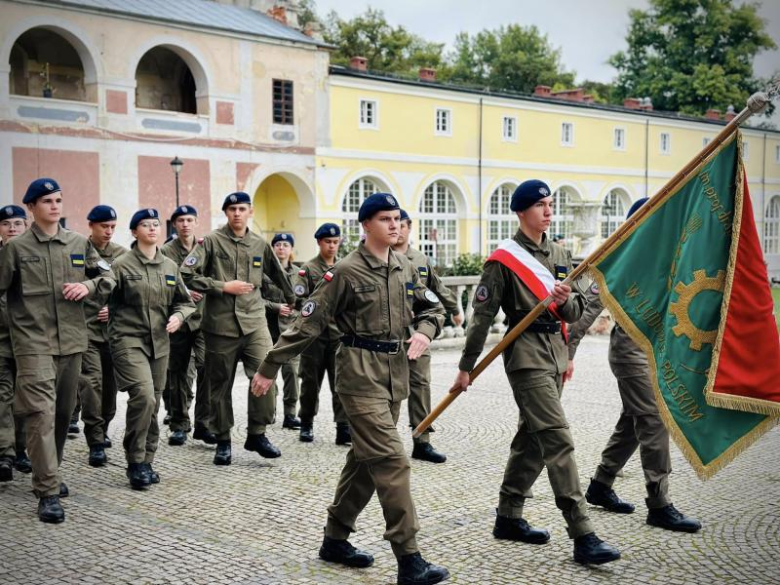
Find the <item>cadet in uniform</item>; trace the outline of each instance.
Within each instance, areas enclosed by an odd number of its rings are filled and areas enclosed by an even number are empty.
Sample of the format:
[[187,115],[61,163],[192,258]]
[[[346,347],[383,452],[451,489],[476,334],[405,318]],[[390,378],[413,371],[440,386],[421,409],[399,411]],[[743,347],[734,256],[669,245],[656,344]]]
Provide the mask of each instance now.
[[[208,234],[185,260],[182,267],[182,275],[189,288],[205,294],[202,327],[206,345],[205,374],[211,395],[211,428],[218,440],[214,465],[230,465],[232,458],[230,433],[233,426],[232,390],[238,359],[242,360],[246,374],[250,379],[272,345],[265,315],[265,303],[260,290],[264,273],[283,291],[289,305],[296,301],[289,280],[268,243],[248,229],[248,223],[253,214],[250,197],[246,193],[238,192],[226,196],[222,208],[228,219],[227,225]],[[268,395],[258,398],[250,394],[248,398],[248,433],[244,448],[267,458],[275,458],[282,454],[265,436],[266,426],[275,422],[275,389]]]
[[159,215],[156,209],[144,209],[135,213],[130,222],[130,228],[136,240],[131,251],[117,259],[113,266],[116,285],[109,299],[109,317],[108,328],[117,384],[120,390],[128,392],[125,435],[123,442],[128,465],[126,474],[133,489],[143,489],[154,483],[159,483],[159,477],[152,466],[159,439],[158,413],[163,389],[165,383],[170,346],[169,335],[175,333],[189,316],[196,311],[180,276],[178,264],[161,253],[156,244],[161,231]]
[[[510,207],[519,217],[520,227],[513,240],[505,240],[485,264],[474,298],[474,315],[467,331],[466,341],[453,389],[467,390],[469,376],[483,348],[488,331],[500,307],[507,315],[510,329],[542,300],[532,292],[540,288],[546,298],[549,291],[557,308],[545,312],[503,353],[505,368],[520,414],[518,430],[512,443],[500,495],[494,534],[497,538],[540,544],[548,542],[549,532],[533,528],[522,518],[525,499],[532,497],[532,486],[546,465],[557,505],[567,522],[569,536],[574,539],[574,558],[576,562],[599,564],[620,559],[618,550],[597,538],[588,516],[574,456],[574,444],[560,399],[567,368],[567,351],[559,320],[569,322],[577,321],[584,309],[583,297],[555,280],[565,278],[572,265],[564,248],[549,241],[545,233],[552,220],[552,197],[548,186],[540,180],[529,180],[519,185],[513,194]],[[521,278],[522,270],[517,263],[536,276]]]
[[[286,303],[284,295],[280,289],[274,285],[268,277],[264,277],[262,293],[267,300],[266,313],[270,335],[273,343],[277,341],[281,333],[286,330],[298,316],[298,311]],[[300,429],[300,420],[295,416],[299,397],[299,385],[298,381],[299,363],[299,358],[297,357],[282,366],[283,390],[283,409],[284,413],[283,428],[294,429]],[[294,244],[293,234],[281,233],[274,236],[271,243],[278,260],[290,279],[294,278],[299,268],[292,260]]]
[[[313,425],[319,406],[319,394],[325,374],[327,373],[337,431],[335,441],[337,445],[348,445],[351,441],[349,423],[336,390],[336,356],[340,343],[339,339],[341,335],[335,322],[333,322],[321,336],[305,349],[300,358],[301,389],[299,414],[301,425],[299,439],[303,442],[310,442],[314,440]],[[317,256],[305,263],[298,272],[298,276],[294,283],[295,293],[302,301],[309,297],[323,277],[335,264],[341,238],[341,231],[338,225],[331,223],[325,223],[318,228],[314,235],[320,250]]]
[[[13,467],[22,472],[29,473],[32,469],[26,453],[26,442],[23,417],[14,416],[13,408],[16,370],[7,316],[5,295],[0,295],[0,482],[13,481]],[[23,233],[27,228],[27,215],[23,208],[16,205],[8,205],[0,209],[0,248],[11,239]]]
[[[652,386],[646,355],[641,349],[619,325],[615,324],[610,335],[609,361],[612,372],[616,376],[623,408],[615,429],[602,454],[601,461],[586,493],[586,500],[591,504],[601,506],[611,512],[629,514],[635,510],[635,506],[620,499],[612,488],[617,474],[639,448],[648,496],[645,501],[648,508],[647,524],[674,531],[697,532],[701,527],[701,523],[680,513],[669,500],[669,476],[671,472],[671,459],[668,433],[659,414]],[[594,282],[587,292],[588,306],[581,319],[574,324],[569,342],[569,371],[573,373],[573,360],[579,343],[597,317],[602,313],[604,306],[599,297],[598,285]],[[628,218],[649,199],[643,198],[634,203],[628,214]]]
[[[116,413],[116,388],[111,351],[109,347],[107,327],[108,317],[107,297],[84,300],[84,311],[87,319],[88,335],[88,348],[82,357],[81,373],[79,381],[79,392],[82,407],[81,416],[84,423],[84,433],[89,449],[88,464],[94,467],[104,466],[107,461],[105,448],[112,446],[108,434],[108,428]],[[114,209],[105,205],[98,205],[91,210],[87,217],[91,231],[90,242],[101,258],[110,265],[120,256],[125,253],[127,249],[111,241],[116,229],[117,215]]]
[[[421,280],[425,286],[436,294],[441,301],[446,311],[452,314],[452,321],[457,327],[463,324],[463,316],[456,296],[441,281],[433,269],[426,255],[409,244],[412,221],[406,211],[400,210],[401,222],[399,239],[393,250],[406,256],[418,272]],[[410,394],[408,402],[409,423],[412,428],[416,428],[431,412],[430,369],[431,354],[427,350],[421,357],[409,363],[410,379]],[[432,447],[429,434],[433,429],[429,428],[419,437],[413,439],[413,458],[434,463],[444,463],[447,457]]]
[[[436,583],[449,577],[447,570],[425,562],[418,551],[415,535],[419,527],[410,490],[410,465],[396,427],[402,401],[409,395],[408,359],[418,359],[444,324],[439,299],[424,287],[416,270],[405,257],[392,251],[399,229],[399,206],[392,195],[374,193],[362,203],[358,217],[366,233],[366,240],[353,252],[325,273],[301,309],[301,315],[283,335],[261,366],[252,383],[253,393],[262,394],[268,391],[281,365],[302,351],[325,331],[334,320],[344,334],[338,354],[337,388],[352,431],[352,442],[333,503],[329,508],[324,540],[318,555],[324,560],[356,567],[367,567],[373,563],[372,556],[353,547],[346,538],[355,530],[356,519],[376,491],[386,520],[385,539],[390,541],[399,564],[398,583]],[[413,325],[417,331],[410,335]]]
[[[167,377],[167,385],[170,390],[171,415],[169,444],[174,446],[183,445],[191,428],[189,413],[193,397],[192,392],[193,381],[197,376],[197,382],[195,398],[194,427],[193,438],[209,444],[217,444],[216,436],[208,429],[210,417],[210,395],[204,372],[205,350],[205,342],[200,328],[203,294],[191,290],[191,296],[197,307],[196,312],[188,318],[178,331],[170,336],[170,352]],[[176,229],[177,237],[170,240],[162,247],[161,252],[180,266],[198,243],[194,232],[198,225],[198,211],[191,205],[181,205],[172,214],[171,221]]]
[[62,228],[59,224],[62,211],[62,192],[54,179],[42,178],[32,182],[23,199],[35,220],[29,230],[5,244],[0,253],[0,296],[6,294],[12,344],[17,368],[15,405],[17,414],[25,417],[28,449],[33,468],[32,487],[38,499],[38,517],[43,522],[62,522],[65,517],[59,498],[67,495],[67,487],[60,480],[58,472],[62,459],[69,421],[74,408],[81,365],[81,356],[88,344],[86,320],[82,300],[88,296],[108,294],[114,285],[111,269],[83,236]]

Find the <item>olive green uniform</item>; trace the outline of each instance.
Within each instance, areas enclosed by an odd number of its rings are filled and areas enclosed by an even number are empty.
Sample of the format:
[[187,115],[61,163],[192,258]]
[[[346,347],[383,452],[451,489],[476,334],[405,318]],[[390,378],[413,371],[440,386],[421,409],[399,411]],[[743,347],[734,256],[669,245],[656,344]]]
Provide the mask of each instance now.
[[[610,335],[609,361],[611,369],[617,380],[623,408],[614,431],[602,453],[601,462],[593,479],[611,487],[617,475],[639,447],[648,497],[646,501],[648,508],[661,508],[669,504],[669,476],[671,472],[671,459],[668,432],[660,416],[654,394],[646,355],[624,330],[615,324]],[[581,319],[573,325],[569,345],[569,359],[573,359],[580,341],[604,308],[598,294],[598,287],[594,285],[586,293],[588,306]]]
[[[113,419],[116,411],[116,387],[112,357],[108,341],[107,323],[98,321],[98,313],[107,302],[107,296],[102,298],[93,297],[84,301],[84,308],[88,331],[88,349],[82,356],[81,373],[79,380],[79,394],[82,406],[81,413],[86,441],[89,446],[102,445],[107,435],[108,426]],[[110,265],[128,249],[110,242],[103,251],[93,245],[100,257]]]
[[15,413],[25,417],[29,455],[33,466],[32,484],[35,494],[40,498],[59,494],[58,468],[62,460],[68,426],[75,403],[81,366],[81,354],[87,350],[88,336],[83,302],[66,301],[62,293],[64,283],[83,283],[89,291],[89,296],[108,294],[114,285],[113,274],[84,236],[61,228],[50,238],[34,222],[29,230],[9,241],[0,252],[0,295],[6,294],[12,344],[17,367],[15,405]]
[[176,315],[182,323],[195,311],[195,307],[181,278],[177,264],[157,250],[155,258],[151,260],[135,248],[114,262],[113,269],[116,279],[116,286],[109,299],[109,317],[108,330],[118,389],[128,392],[126,429],[123,443],[128,463],[153,463],[159,437],[158,412],[166,375],[170,343],[166,327],[170,317]]
[[[202,298],[196,305],[196,311],[191,315],[177,332],[170,336],[171,345],[168,366],[166,387],[170,393],[170,412],[171,416],[170,427],[171,431],[180,431],[189,432],[191,428],[189,413],[193,397],[192,386],[197,375],[194,416],[196,428],[207,429],[209,425],[210,398],[204,370],[205,352],[205,342],[200,329],[204,302]],[[179,238],[174,238],[161,248],[162,254],[174,261],[180,267],[190,252]]]
[[14,416],[13,408],[16,370],[11,343],[7,314],[6,298],[3,294],[0,298],[0,460],[5,459],[12,461],[26,449],[26,442],[23,417]]
[[[567,523],[569,536],[573,538],[593,532],[580,484],[574,453],[574,444],[560,399],[562,388],[562,374],[567,370],[568,356],[565,341],[560,330],[553,332],[558,321],[548,310],[503,353],[505,369],[520,412],[518,430],[512,442],[499,497],[498,515],[521,519],[525,500],[532,497],[532,486],[546,465],[556,502]],[[474,314],[467,331],[466,341],[459,367],[462,371],[471,371],[475,366],[494,318],[500,307],[507,316],[511,328],[538,304],[538,299],[512,271],[495,260],[485,264],[474,300]],[[545,233],[539,246],[519,230],[513,239],[556,276],[556,265],[571,270],[570,257],[563,247],[549,241]],[[558,311],[566,322],[577,321],[584,310],[584,298],[574,290],[566,302]]]
[[[282,306],[286,304],[282,291],[272,283],[268,277],[264,277],[262,294],[267,301],[266,308],[266,315],[270,334],[273,344],[277,341],[282,332],[286,330],[297,318],[299,311],[295,309],[289,316],[282,316],[280,312]],[[298,380],[300,360],[297,356],[282,366],[283,390],[283,408],[285,416],[295,416],[299,397],[299,384]],[[285,270],[292,281],[299,270],[299,266],[289,263]]]
[[[335,423],[347,423],[347,417],[336,389],[336,356],[340,343],[341,333],[336,323],[332,322],[322,335],[306,348],[301,355],[300,364],[301,387],[299,416],[302,425],[311,425],[318,412],[319,406],[319,394],[325,374],[327,372]],[[332,267],[319,254],[302,266],[293,282],[296,296],[303,301],[311,295],[322,278]]]
[[[228,441],[234,423],[231,395],[238,359],[242,360],[245,372],[250,380],[272,345],[265,314],[265,302],[261,294],[262,277],[265,272],[282,291],[290,305],[296,301],[289,280],[269,244],[261,237],[248,230],[242,238],[236,236],[227,225],[206,236],[185,260],[182,266],[182,276],[191,289],[206,294],[201,327],[204,333],[206,349],[205,362],[205,375],[211,396],[211,410],[210,429],[220,441]],[[256,397],[248,391],[248,434],[253,435],[264,434],[267,425],[275,421],[276,386],[264,397]],[[224,283],[237,279],[255,286],[251,293],[238,296],[223,293]]]
[[[410,394],[408,402],[409,423],[412,428],[416,428],[428,415],[431,411],[430,372],[431,354],[427,349],[421,357],[409,363],[410,377]],[[448,313],[457,314],[461,312],[458,300],[455,294],[444,285],[439,277],[434,271],[427,256],[410,245],[405,254],[417,271],[423,284],[437,295]],[[429,433],[434,429],[428,428],[419,438],[415,438],[414,442],[425,443],[430,442]]]
[[[443,311],[437,298],[423,286],[417,272],[404,256],[391,251],[388,264],[376,258],[361,243],[356,250],[340,261],[318,285],[301,310],[301,317],[284,332],[258,371],[272,380],[283,363],[299,354],[334,322],[345,336],[337,355],[337,388],[352,432],[352,441],[332,505],[328,509],[328,520],[325,533],[330,538],[345,539],[354,531],[357,517],[376,491],[386,519],[385,539],[389,540],[397,557],[417,552],[416,537],[418,523],[410,489],[410,465],[396,427],[402,401],[409,395],[409,373],[405,342],[413,328],[433,340],[443,325]],[[377,342],[395,341],[396,353],[357,348],[348,339],[356,337]]]

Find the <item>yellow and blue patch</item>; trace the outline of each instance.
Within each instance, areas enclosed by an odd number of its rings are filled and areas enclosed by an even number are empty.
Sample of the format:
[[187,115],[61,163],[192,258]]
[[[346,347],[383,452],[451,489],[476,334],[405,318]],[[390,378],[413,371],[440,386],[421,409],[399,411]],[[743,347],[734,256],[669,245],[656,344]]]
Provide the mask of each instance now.
[[418,267],[418,269],[421,279],[427,279],[429,274],[427,266],[421,266],[423,267]]
[[414,283],[410,282],[406,282],[406,295],[411,298],[414,294]]
[[175,275],[167,275],[166,273],[165,278],[166,285],[171,286],[175,286],[176,284],[176,280]]
[[555,265],[555,271],[556,279],[560,281],[565,280],[568,274],[568,266]]
[[253,267],[257,268],[261,267],[262,263],[262,257],[254,256],[252,262]]
[[72,267],[85,267],[85,258],[83,254],[71,254],[70,256]]

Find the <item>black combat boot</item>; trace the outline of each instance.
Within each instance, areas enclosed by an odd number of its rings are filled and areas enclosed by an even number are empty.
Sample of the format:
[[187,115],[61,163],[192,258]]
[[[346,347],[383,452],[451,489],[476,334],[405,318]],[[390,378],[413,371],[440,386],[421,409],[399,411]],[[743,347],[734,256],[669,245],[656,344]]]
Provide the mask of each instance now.
[[352,441],[351,433],[349,423],[337,423],[336,432],[335,445],[351,445]]
[[301,421],[292,414],[288,414],[284,416],[282,427],[288,429],[299,429],[301,425]]
[[187,433],[182,430],[173,431],[168,440],[169,445],[174,446],[181,446],[185,444],[187,439]]
[[574,561],[580,564],[602,564],[618,560],[621,556],[619,551],[614,547],[603,541],[598,538],[595,533],[589,533],[574,539]]
[[77,418],[75,419],[71,419],[70,423],[69,424],[67,434],[70,435],[76,435],[80,432],[78,424],[78,420]]
[[523,542],[533,544],[546,544],[550,539],[550,535],[547,530],[534,528],[523,518],[510,518],[497,514],[493,532],[494,538]]
[[17,454],[14,462],[14,466],[18,472],[27,474],[32,472],[32,465],[30,460],[24,449]]
[[40,521],[47,523],[62,523],[65,519],[65,514],[58,496],[52,496],[44,497],[39,499],[38,508],[37,512]]
[[593,505],[600,506],[608,511],[620,514],[629,514],[634,512],[635,506],[628,502],[621,500],[610,486],[596,480],[592,479],[585,495],[587,502]]
[[108,435],[106,433],[104,436],[103,447],[106,449],[112,448],[112,442]]
[[149,487],[151,483],[150,478],[143,463],[130,463],[126,471],[126,475],[130,482],[131,488],[135,490],[143,490]]
[[374,561],[374,557],[368,553],[357,549],[347,540],[341,540],[335,539],[325,536],[319,552],[319,558],[325,561],[342,564],[350,567],[363,568],[371,566]]
[[95,467],[100,467],[104,466],[107,462],[107,456],[104,447],[102,443],[98,444],[89,446],[89,455],[88,462],[90,466]]
[[193,439],[200,440],[209,445],[218,443],[216,435],[204,427],[197,427],[197,425],[193,433]]
[[218,441],[216,451],[213,462],[216,465],[230,465],[232,458],[232,452],[231,443],[228,439],[228,441]]
[[5,459],[0,459],[0,482],[8,482],[13,480],[13,469],[12,460],[3,458]]
[[170,424],[172,417],[170,413],[166,412],[166,413],[163,420],[163,425],[167,425],[166,426]]
[[69,489],[67,485],[63,482],[61,482],[59,488],[60,488],[59,497],[61,498],[65,498],[69,497]]
[[160,484],[160,477],[158,473],[153,469],[151,463],[143,463],[144,468],[148,476],[149,476],[150,484]]
[[447,459],[446,455],[435,450],[430,443],[415,442],[413,447],[412,458],[433,463],[444,463]]
[[256,435],[248,435],[244,445],[245,450],[256,452],[265,458],[276,458],[281,456],[281,452],[277,447],[273,445],[264,433]]
[[313,442],[314,438],[313,427],[313,423],[302,422],[300,427],[299,438],[300,441],[309,443]]
[[686,516],[677,510],[672,504],[669,504],[661,508],[652,508],[648,510],[647,523],[649,525],[672,531],[694,533],[699,531],[703,525],[697,520]]
[[408,555],[404,555],[398,558],[398,576],[397,583],[400,585],[431,585],[448,579],[450,575],[446,568],[429,563],[422,558],[419,552]]

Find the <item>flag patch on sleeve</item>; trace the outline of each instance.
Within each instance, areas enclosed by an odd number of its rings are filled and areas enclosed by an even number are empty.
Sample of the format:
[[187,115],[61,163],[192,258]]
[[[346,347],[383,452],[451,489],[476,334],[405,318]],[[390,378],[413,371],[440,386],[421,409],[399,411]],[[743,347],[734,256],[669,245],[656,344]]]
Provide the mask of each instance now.
[[333,279],[334,275],[331,271],[327,271],[323,276],[323,279],[329,282]]
[[410,282],[406,282],[406,295],[411,298],[414,294],[414,283]]
[[175,286],[176,284],[176,280],[175,275],[167,275],[166,273],[165,277],[166,285],[171,286]]
[[85,258],[83,254],[71,254],[70,256],[72,267],[83,267],[85,264]]
[[262,264],[262,257],[255,256],[253,259],[252,263],[253,267],[260,267]]

